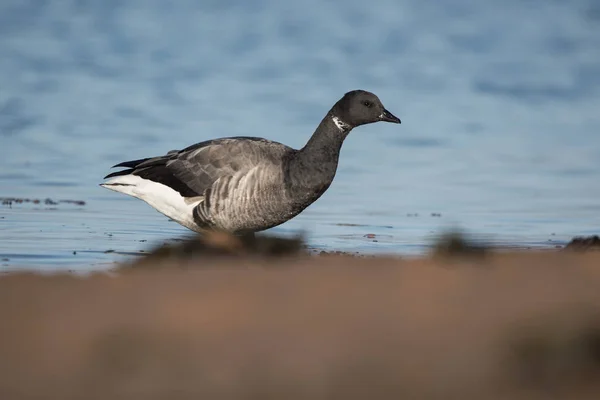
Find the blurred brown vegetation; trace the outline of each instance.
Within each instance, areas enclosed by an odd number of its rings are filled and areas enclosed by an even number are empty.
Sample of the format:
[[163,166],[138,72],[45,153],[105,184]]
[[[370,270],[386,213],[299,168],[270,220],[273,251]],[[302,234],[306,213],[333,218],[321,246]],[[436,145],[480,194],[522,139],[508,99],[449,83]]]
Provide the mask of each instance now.
[[[108,274],[98,273],[90,276],[15,274],[0,277],[0,399],[10,399],[410,399],[600,399],[600,253],[558,251],[507,253],[485,252],[485,257],[455,257],[457,253],[439,252],[433,257],[409,260],[388,257],[364,258],[339,256],[313,257],[292,252],[272,258],[272,249],[249,256],[234,242],[227,244],[238,256],[198,252],[181,258],[173,249]],[[254,242],[254,248],[269,248]]]

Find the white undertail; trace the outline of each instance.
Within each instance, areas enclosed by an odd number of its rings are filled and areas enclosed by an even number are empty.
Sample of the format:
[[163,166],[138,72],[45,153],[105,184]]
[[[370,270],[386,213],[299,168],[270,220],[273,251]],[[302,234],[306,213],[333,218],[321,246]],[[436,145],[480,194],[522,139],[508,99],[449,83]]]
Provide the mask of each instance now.
[[193,219],[193,209],[204,200],[202,196],[190,198],[183,197],[180,193],[165,185],[131,174],[112,178],[100,185],[113,191],[123,193],[142,200],[164,215],[172,219],[191,230],[198,231],[198,228]]

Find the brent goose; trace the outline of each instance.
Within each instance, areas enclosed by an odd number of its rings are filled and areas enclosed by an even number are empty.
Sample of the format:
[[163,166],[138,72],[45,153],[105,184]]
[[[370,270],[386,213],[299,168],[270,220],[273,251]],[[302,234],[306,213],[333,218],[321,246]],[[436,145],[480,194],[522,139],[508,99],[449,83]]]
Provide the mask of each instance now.
[[334,179],[342,143],[352,129],[361,125],[382,121],[400,123],[400,119],[387,111],[375,94],[360,89],[347,93],[334,105],[321,122],[305,146],[297,150],[277,142],[255,137],[233,137],[204,141],[179,151],[173,150],[162,156],[123,162],[114,166],[128,168],[105,176],[110,180],[100,185],[105,188],[139,198],[163,214],[193,231],[220,230],[236,234],[254,233],[279,225],[294,217],[319,198],[328,188]]

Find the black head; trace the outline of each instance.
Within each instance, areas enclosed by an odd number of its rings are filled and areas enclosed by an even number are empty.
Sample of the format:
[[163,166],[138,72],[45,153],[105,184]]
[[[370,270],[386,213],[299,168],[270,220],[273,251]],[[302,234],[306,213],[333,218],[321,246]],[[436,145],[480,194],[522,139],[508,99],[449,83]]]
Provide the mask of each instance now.
[[332,109],[332,115],[351,127],[382,121],[400,124],[401,120],[385,109],[378,97],[374,94],[363,90],[355,90],[347,93],[336,103]]

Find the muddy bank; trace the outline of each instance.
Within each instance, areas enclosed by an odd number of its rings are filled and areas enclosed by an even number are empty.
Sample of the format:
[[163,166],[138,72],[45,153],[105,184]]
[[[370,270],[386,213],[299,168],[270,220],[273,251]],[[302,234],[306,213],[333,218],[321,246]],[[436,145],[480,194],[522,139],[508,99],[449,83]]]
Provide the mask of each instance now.
[[597,235],[590,236],[581,236],[575,237],[566,245],[566,249],[582,251],[593,250],[600,250],[600,237]]
[[597,399],[600,381],[600,252],[557,252],[498,254],[488,252],[482,257],[442,256],[420,259],[288,256],[264,257],[157,259],[152,268],[126,268],[112,275],[98,274],[85,278],[68,275],[39,276],[31,273],[0,277],[0,399],[49,398],[53,399],[246,398],[326,399],[405,398],[432,399],[543,399],[553,395],[559,398]]
[[[147,266],[155,267],[167,261],[175,261],[174,265],[191,262],[198,258],[213,260],[225,257],[230,259],[237,258],[260,260],[281,257],[296,258],[310,255],[314,256],[377,257],[355,251],[351,252],[343,251],[325,251],[309,247],[301,236],[285,238],[269,235],[232,236],[227,234],[215,232],[204,235],[195,235],[185,238],[177,239],[138,254],[142,257],[123,267],[129,266],[135,268]],[[461,231],[447,231],[436,236],[429,250],[431,255],[444,258],[450,257],[481,257],[493,251],[508,251],[508,247],[498,247],[484,241],[477,240]],[[565,251],[587,251],[600,249],[600,237],[595,236],[575,237],[564,247]],[[545,250],[552,250],[563,249],[564,246],[552,246]],[[519,248],[513,245],[510,249],[514,251]],[[526,250],[526,246],[519,249]]]

